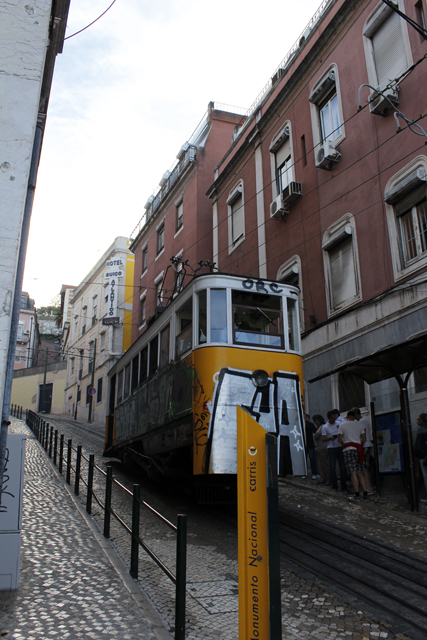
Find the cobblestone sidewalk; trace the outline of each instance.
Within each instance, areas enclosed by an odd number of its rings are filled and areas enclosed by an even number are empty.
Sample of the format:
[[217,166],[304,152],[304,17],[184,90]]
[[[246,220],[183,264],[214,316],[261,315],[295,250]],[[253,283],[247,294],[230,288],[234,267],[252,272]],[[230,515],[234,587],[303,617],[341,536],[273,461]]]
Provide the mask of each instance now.
[[122,640],[166,640],[171,638],[154,608],[128,575],[108,541],[102,541],[102,536],[88,526],[64,484],[54,472],[43,451],[22,422],[14,420],[11,431],[27,433],[20,579],[19,590],[12,592],[0,592],[0,636],[6,640],[61,639],[74,640],[116,638]]

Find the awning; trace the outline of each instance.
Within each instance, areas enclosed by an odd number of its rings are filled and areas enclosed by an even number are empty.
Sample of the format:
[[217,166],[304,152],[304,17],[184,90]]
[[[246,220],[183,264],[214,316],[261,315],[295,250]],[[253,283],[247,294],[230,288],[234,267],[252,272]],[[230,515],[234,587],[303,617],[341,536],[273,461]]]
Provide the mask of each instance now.
[[427,366],[427,329],[407,337],[406,341],[393,345],[389,345],[374,351],[368,356],[356,357],[338,364],[331,370],[325,372],[310,380],[310,384],[336,373],[347,372],[362,378],[366,383],[371,384],[394,377],[399,380],[402,374],[409,374],[419,368]]

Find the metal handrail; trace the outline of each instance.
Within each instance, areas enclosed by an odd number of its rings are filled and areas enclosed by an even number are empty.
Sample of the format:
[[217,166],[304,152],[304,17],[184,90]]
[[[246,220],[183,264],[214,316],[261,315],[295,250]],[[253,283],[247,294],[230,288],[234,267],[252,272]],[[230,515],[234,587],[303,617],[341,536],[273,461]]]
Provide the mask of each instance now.
[[[59,441],[59,451],[58,468],[61,474],[65,462],[67,484],[71,484],[71,472],[74,472],[75,494],[79,496],[79,485],[80,479],[87,488],[86,511],[90,514],[93,497],[104,512],[104,537],[110,538],[110,520],[111,514],[131,536],[131,562],[130,573],[133,578],[138,579],[138,550],[140,546],[173,583],[176,589],[175,612],[175,640],[184,640],[185,636],[186,563],[187,527],[186,515],[177,515],[178,522],[176,526],[140,497],[139,492],[139,485],[134,485],[133,493],[112,476],[112,466],[108,464],[106,472],[95,464],[95,457],[92,453],[88,458],[83,454],[81,445],[73,447],[71,438],[66,441],[63,433],[59,438],[57,429],[53,435],[54,429],[35,413],[30,410],[26,410],[26,422],[56,465]],[[140,510],[141,504],[177,533],[176,561],[176,575],[174,575],[151,548],[144,541],[140,536],[139,530]],[[115,484],[133,498],[133,503],[131,528],[118,514],[111,506],[112,488]],[[95,469],[106,477],[106,485],[105,502],[103,503],[93,490],[93,473]],[[87,483],[81,474],[81,461],[82,457],[88,464],[88,478]],[[11,410],[19,414],[19,408],[22,418],[22,408],[12,404]],[[77,456],[75,466],[73,466],[73,450]]]

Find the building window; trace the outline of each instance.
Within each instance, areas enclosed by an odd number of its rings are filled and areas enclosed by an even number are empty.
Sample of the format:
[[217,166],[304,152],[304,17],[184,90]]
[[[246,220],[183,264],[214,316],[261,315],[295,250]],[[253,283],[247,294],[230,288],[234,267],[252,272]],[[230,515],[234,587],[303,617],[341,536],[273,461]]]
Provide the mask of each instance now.
[[75,367],[75,358],[72,357],[71,359],[70,366],[70,371],[72,377],[74,375]]
[[140,300],[139,317],[139,322],[140,326],[141,326],[145,325],[146,321],[146,294],[143,294],[143,295]]
[[164,272],[162,271],[157,277],[154,281],[156,294],[156,303],[155,301],[156,306],[162,306],[163,300],[163,280]]
[[345,138],[344,120],[343,115],[339,80],[337,64],[332,64],[314,85],[309,95],[313,134],[313,141],[315,147],[328,141],[335,147]]
[[[405,21],[389,6],[381,2],[370,15],[364,25],[363,35],[369,83],[376,88],[383,89],[405,71],[412,62],[408,33]],[[405,11],[403,0],[397,0],[396,4],[401,11]]]
[[15,363],[20,363],[21,361],[21,350],[18,350],[18,348],[15,352]]
[[346,214],[324,233],[322,244],[324,263],[327,299],[329,316],[361,300],[361,292],[357,248],[354,219],[351,214]]
[[78,330],[78,315],[74,316],[74,336],[77,336]]
[[410,163],[387,183],[385,194],[385,199],[395,279],[405,276],[427,264],[427,185],[426,181],[427,169],[427,157],[419,156]]
[[106,332],[104,332],[100,334],[100,352],[102,352],[105,350],[106,336]]
[[97,316],[97,305],[98,297],[97,295],[93,297],[92,308],[92,325],[93,327],[96,322]]
[[349,411],[354,407],[362,408],[366,406],[365,384],[362,378],[349,373],[339,373],[338,383],[339,409],[341,413]]
[[24,325],[25,324],[20,322],[18,326],[17,335],[17,339],[18,341],[22,341],[23,337]]
[[157,254],[159,254],[164,248],[164,229],[165,231],[164,224],[164,220],[157,229]]
[[423,368],[416,369],[413,373],[413,377],[414,393],[423,393],[427,391],[427,367],[421,367]]
[[176,205],[176,230],[178,230],[182,227],[183,223],[183,202],[182,200],[177,204]]
[[304,320],[303,297],[302,288],[301,265],[301,260],[299,256],[295,255],[280,267],[277,273],[276,280],[288,285],[298,287],[299,290],[298,299],[300,325],[300,329],[304,330]]
[[86,330],[87,314],[87,306],[84,306],[83,309],[83,318],[82,331],[82,335],[84,335]]
[[243,183],[241,180],[238,185],[231,191],[227,200],[228,212],[229,247],[229,254],[244,240],[245,236],[244,202],[243,187]]
[[88,369],[88,373],[90,373],[91,372],[93,367],[94,353],[94,343],[92,340],[89,344],[89,352]]
[[145,245],[142,250],[142,274],[143,274],[147,271],[148,261],[148,245]]
[[285,188],[288,184],[294,180],[294,176],[292,155],[291,132],[290,124],[288,121],[274,136],[269,148],[271,156],[272,179],[273,193],[273,199],[277,197]]
[[[426,31],[427,29],[427,24],[422,0],[419,0],[415,6],[416,14],[416,20],[419,26]],[[422,41],[426,41],[425,40],[421,35]]]
[[96,402],[99,403],[102,401],[102,395],[103,383],[103,379],[102,377],[98,379],[97,384],[97,398]]

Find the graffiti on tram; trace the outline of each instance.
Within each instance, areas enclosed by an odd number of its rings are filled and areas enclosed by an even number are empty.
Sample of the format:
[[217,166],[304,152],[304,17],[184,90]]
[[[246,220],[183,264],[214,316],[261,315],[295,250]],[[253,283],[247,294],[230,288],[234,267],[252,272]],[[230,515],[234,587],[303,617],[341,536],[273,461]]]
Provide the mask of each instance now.
[[116,439],[117,443],[142,435],[155,428],[164,425],[190,411],[192,407],[192,387],[193,371],[191,355],[177,363],[172,363],[164,370],[158,373],[152,378],[144,382],[138,391],[116,408],[115,423]]

